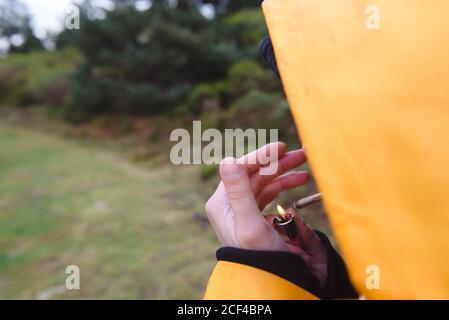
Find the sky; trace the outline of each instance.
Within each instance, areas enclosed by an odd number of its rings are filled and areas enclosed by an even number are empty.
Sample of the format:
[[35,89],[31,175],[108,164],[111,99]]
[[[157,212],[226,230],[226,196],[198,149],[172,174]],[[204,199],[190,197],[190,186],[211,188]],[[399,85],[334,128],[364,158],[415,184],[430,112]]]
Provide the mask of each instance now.
[[[42,40],[46,39],[43,44],[49,49],[53,48],[54,44],[47,36],[55,35],[64,29],[66,19],[73,11],[70,9],[73,4],[77,5],[83,2],[83,0],[21,0],[27,7],[32,19],[32,27],[35,35]],[[23,37],[19,37],[16,39],[10,39],[0,38],[0,58],[4,57],[10,45],[9,40],[16,45],[20,45],[21,41],[23,41]],[[201,13],[207,18],[213,19],[215,13],[212,5],[203,5],[201,8]],[[135,4],[137,10],[145,10],[151,7],[151,0],[138,0]],[[93,0],[95,5],[108,9],[112,9],[113,6],[111,0]]]
[[[56,33],[62,30],[66,18],[70,10],[70,5],[79,3],[83,0],[22,0],[27,6],[33,19],[33,29],[36,36],[43,39],[48,32],[52,33]],[[213,7],[209,5],[204,5],[201,10],[205,17],[212,18],[214,14],[212,9]],[[147,9],[150,2],[152,1],[144,0],[138,0],[135,8],[143,10]],[[108,0],[95,0],[95,4],[105,8],[111,8],[111,2]]]
[[27,6],[33,18],[33,28],[36,36],[40,37],[44,37],[46,32],[54,32],[61,31],[64,24],[66,13],[69,7],[74,1],[72,0],[22,0]]
[[[32,18],[32,27],[35,35],[41,39],[46,39],[47,35],[58,34],[64,27],[66,19],[71,12],[70,7],[74,4],[79,4],[83,2],[83,0],[21,0],[26,6]],[[0,58],[4,57],[9,47],[9,40],[16,41],[15,45],[19,45],[24,38],[16,37],[18,39],[10,39],[0,38]],[[110,0],[95,0],[95,4],[109,9],[111,4]],[[47,48],[51,49],[54,45],[50,42],[46,41],[44,44]],[[146,0],[141,0],[138,2],[149,2]]]

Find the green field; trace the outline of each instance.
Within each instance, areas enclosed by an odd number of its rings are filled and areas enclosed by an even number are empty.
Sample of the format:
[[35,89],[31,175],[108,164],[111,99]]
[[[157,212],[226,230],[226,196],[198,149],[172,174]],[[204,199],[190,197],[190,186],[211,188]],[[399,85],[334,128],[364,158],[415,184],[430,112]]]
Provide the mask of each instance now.
[[[204,201],[194,188],[201,185],[197,168],[178,168],[169,166],[145,168],[132,164],[119,154],[84,146],[77,142],[31,130],[2,126],[0,130],[0,299],[70,298],[131,299],[135,298],[156,299],[201,298],[207,278],[214,263],[214,253],[218,243],[202,216],[202,205]],[[81,273],[81,290],[65,291],[65,267],[73,264],[79,266]]]

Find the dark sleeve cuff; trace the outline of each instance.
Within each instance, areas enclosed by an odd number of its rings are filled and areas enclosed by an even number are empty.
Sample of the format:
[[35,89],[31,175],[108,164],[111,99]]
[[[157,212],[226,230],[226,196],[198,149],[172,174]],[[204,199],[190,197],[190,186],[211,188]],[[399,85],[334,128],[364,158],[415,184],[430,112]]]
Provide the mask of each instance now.
[[278,276],[304,289],[322,299],[342,299],[357,298],[358,294],[351,285],[345,265],[343,261],[324,234],[318,231],[316,232],[325,246],[327,251],[328,269],[327,281],[325,287],[321,288],[317,277],[309,271],[303,259],[298,255],[289,252],[269,251],[260,251],[246,250],[229,247],[220,248],[216,254],[218,261],[227,261],[251,266],[268,272]]
[[328,265],[327,270],[327,278],[325,287],[322,288],[320,298],[325,299],[355,299],[359,296],[351,283],[345,263],[339,254],[332,245],[326,235],[319,231],[315,230],[315,232],[320,238],[327,251],[327,261]]

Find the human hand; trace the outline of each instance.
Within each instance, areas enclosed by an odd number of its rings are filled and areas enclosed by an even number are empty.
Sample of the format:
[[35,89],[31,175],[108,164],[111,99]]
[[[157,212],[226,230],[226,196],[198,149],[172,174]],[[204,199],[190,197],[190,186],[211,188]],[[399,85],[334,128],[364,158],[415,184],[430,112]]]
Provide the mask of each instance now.
[[[303,149],[287,152],[286,144],[280,143],[273,143],[265,146],[237,160],[233,158],[224,159],[220,166],[220,174],[222,181],[206,205],[206,212],[210,222],[222,244],[226,246],[250,250],[269,251],[281,251],[292,252],[301,256],[309,267],[319,278],[322,284],[326,278],[326,252],[319,238],[300,218],[296,216],[298,232],[301,240],[294,242],[286,242],[273,226],[271,216],[264,217],[260,212],[277,197],[280,192],[302,185],[307,181],[308,173],[304,171],[285,173],[305,163],[306,159]],[[272,175],[262,175],[260,171],[262,167],[259,159],[277,153],[277,169]]]

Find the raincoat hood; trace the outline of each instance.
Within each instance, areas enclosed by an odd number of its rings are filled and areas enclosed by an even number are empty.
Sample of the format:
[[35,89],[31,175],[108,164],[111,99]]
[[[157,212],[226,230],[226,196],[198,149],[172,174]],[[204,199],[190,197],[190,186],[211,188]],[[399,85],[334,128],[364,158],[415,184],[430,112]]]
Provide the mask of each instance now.
[[429,2],[418,0],[264,0],[263,8],[272,41],[281,78],[302,140],[306,148],[311,167],[323,196],[337,240],[349,269],[350,276],[359,293],[370,299],[407,298],[449,298],[449,62],[449,44],[447,40],[449,0],[436,0]]

